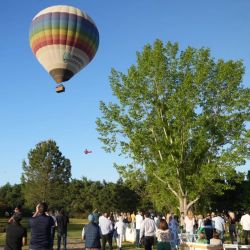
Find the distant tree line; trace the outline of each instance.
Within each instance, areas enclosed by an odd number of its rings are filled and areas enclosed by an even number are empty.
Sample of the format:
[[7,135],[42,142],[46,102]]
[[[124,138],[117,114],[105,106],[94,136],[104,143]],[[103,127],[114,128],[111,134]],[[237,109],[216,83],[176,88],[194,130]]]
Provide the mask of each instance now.
[[[92,181],[84,177],[81,179],[73,179],[68,183],[66,195],[57,197],[52,206],[53,209],[59,209],[63,206],[69,211],[71,216],[80,217],[95,209],[102,211],[136,211],[136,209],[152,209],[161,212],[165,212],[171,210],[169,200],[165,200],[165,207],[161,208],[166,210],[159,211],[152,199],[148,196],[141,197],[138,193],[131,189],[120,178],[116,183],[103,181]],[[215,211],[229,211],[227,210],[239,211],[249,209],[250,201],[250,171],[247,178],[240,183],[237,183],[235,189],[225,191],[223,196],[214,196],[208,197],[204,196],[193,208],[197,213],[207,212],[208,210]],[[25,194],[23,193],[22,184],[16,184],[12,185],[8,183],[0,187],[0,216],[3,216],[6,211],[11,214],[15,206],[22,205],[26,215],[30,215],[35,208],[25,201]],[[172,211],[174,211],[175,207],[172,207]]]
[[[88,180],[85,176],[81,179],[72,179],[67,186],[67,192],[62,196],[56,193],[54,195],[55,200],[53,202],[47,201],[52,209],[58,209],[65,207],[70,212],[71,216],[80,216],[96,209],[99,211],[132,211],[145,205],[143,199],[141,199],[137,193],[126,186],[121,179],[115,183],[103,181],[94,181]],[[34,209],[30,202],[26,202],[23,184],[16,184],[12,185],[8,183],[0,187],[0,215],[3,216],[7,212],[11,214],[14,208],[18,205],[22,205],[26,214],[30,214]]]

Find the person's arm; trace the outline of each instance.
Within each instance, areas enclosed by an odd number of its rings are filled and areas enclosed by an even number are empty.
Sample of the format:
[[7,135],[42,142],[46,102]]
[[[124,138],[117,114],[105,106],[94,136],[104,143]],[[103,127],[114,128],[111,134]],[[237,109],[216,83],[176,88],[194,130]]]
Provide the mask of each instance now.
[[27,231],[28,230],[24,229],[24,233],[22,239],[22,246],[28,245],[27,244]]
[[36,210],[32,217],[35,217],[39,215],[39,203],[36,207]]
[[22,240],[22,246],[26,246],[27,244],[27,237],[23,237]]
[[85,231],[83,226],[82,233],[82,237],[81,237],[83,241],[85,238]]
[[143,238],[145,229],[144,222],[143,220],[140,227],[140,240]]

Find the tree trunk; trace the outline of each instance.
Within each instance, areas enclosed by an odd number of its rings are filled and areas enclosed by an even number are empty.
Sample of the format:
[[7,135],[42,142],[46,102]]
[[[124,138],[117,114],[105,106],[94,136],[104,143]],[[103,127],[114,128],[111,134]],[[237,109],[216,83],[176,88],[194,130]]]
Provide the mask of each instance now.
[[198,196],[193,200],[188,203],[187,200],[187,195],[188,194],[184,195],[181,197],[179,197],[179,201],[180,207],[179,205],[180,213],[182,213],[183,212],[186,217],[188,211],[191,207],[194,204],[198,201],[200,197]]
[[187,213],[187,209],[188,211],[187,207],[188,209],[187,200],[187,195],[182,196],[180,199],[179,197],[180,209],[180,213],[182,213],[183,212],[186,217]]

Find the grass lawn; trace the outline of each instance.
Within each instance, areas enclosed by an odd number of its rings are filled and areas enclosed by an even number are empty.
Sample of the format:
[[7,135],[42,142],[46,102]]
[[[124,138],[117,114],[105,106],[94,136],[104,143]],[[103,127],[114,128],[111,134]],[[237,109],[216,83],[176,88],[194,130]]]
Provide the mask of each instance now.
[[[70,219],[70,223],[68,227],[68,249],[83,249],[84,245],[81,239],[81,234],[83,226],[83,225],[87,223],[87,220],[79,219]],[[3,229],[6,225],[7,223],[7,219],[5,218],[0,218],[0,248],[4,246],[5,242],[5,233],[3,233]],[[123,248],[125,250],[134,250],[135,246],[129,242],[125,242]],[[28,230],[28,241],[30,238],[30,230],[29,230],[27,222],[29,221],[25,217],[22,221],[22,225],[26,227]],[[116,247],[116,243],[113,242],[114,249],[118,249]],[[55,235],[54,250],[56,246],[56,237]],[[28,249],[28,245],[22,248],[26,250]],[[107,250],[108,248],[108,244],[106,248]]]

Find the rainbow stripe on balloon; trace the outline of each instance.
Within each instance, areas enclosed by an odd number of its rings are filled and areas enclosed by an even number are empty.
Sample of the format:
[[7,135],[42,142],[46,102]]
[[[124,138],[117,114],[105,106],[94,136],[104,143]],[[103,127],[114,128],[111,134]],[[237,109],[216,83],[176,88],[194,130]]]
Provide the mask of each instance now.
[[36,15],[32,21],[30,29],[30,45],[33,52],[39,61],[43,66],[58,83],[69,80],[71,77],[88,64],[94,57],[98,48],[99,42],[99,33],[95,24],[91,18],[84,12],[76,8],[69,6],[64,6],[60,5],[50,7],[43,10]]

